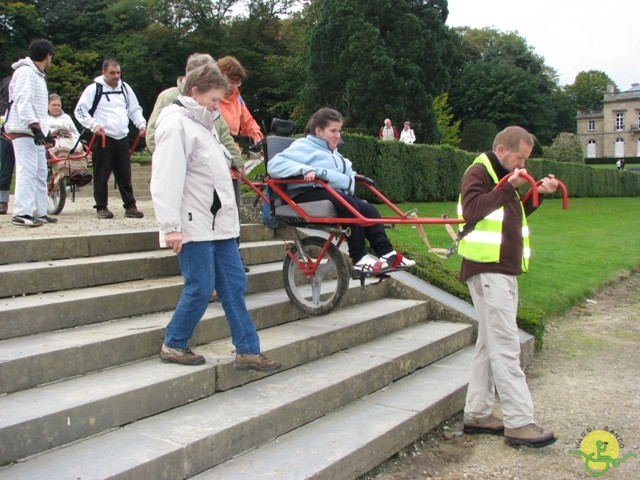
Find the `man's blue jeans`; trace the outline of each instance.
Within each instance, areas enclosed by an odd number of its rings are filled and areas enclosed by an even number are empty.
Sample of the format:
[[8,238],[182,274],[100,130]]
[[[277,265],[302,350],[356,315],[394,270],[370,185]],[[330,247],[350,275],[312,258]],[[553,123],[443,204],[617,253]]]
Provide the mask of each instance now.
[[172,318],[167,326],[164,344],[172,348],[186,348],[196,326],[202,317],[209,303],[212,290],[216,290],[226,316],[231,333],[232,342],[238,354],[255,354],[260,353],[259,337],[247,310],[244,296],[247,288],[247,281],[235,239],[184,243],[178,257],[179,262],[184,281],[184,287]]

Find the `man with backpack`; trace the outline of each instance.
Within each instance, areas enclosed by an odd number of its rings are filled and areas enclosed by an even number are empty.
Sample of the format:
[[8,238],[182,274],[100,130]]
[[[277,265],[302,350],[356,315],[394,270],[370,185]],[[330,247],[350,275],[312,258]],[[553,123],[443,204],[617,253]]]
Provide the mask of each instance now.
[[30,43],[26,57],[14,63],[12,67],[14,71],[9,87],[9,107],[5,117],[4,131],[12,144],[15,157],[16,173],[15,203],[12,222],[16,226],[37,227],[47,223],[56,223],[58,219],[47,216],[48,199],[47,188],[47,163],[45,149],[46,144],[50,143],[47,108],[48,104],[48,92],[45,75],[45,70],[50,66],[54,49],[49,41],[42,39],[35,39]]
[[131,181],[131,163],[128,137],[130,119],[139,130],[139,136],[144,136],[146,132],[146,122],[136,96],[130,86],[121,80],[121,68],[119,62],[113,59],[108,59],[103,62],[102,75],[95,78],[93,83],[86,88],[80,98],[74,112],[76,118],[81,125],[97,135],[104,133],[106,137],[106,144],[103,148],[100,138],[95,144],[93,152],[93,176],[95,208],[99,219],[110,219],[115,216],[108,208],[108,182],[112,170],[119,189],[125,211],[125,218],[141,218],[145,215],[137,209]]

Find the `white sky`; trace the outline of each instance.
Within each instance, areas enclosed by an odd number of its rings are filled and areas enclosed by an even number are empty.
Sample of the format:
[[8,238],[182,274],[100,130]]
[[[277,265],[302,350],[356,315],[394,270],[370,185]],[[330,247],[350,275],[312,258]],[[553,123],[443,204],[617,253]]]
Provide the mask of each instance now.
[[638,14],[640,7],[638,0],[448,0],[449,15],[446,24],[451,27],[466,26],[474,28],[493,27],[503,32],[516,31],[523,37],[536,53],[544,58],[545,64],[555,69],[559,76],[560,86],[574,83],[576,75],[581,71],[600,70],[607,74],[617,85],[621,92],[630,88],[632,83],[640,83],[640,23]]

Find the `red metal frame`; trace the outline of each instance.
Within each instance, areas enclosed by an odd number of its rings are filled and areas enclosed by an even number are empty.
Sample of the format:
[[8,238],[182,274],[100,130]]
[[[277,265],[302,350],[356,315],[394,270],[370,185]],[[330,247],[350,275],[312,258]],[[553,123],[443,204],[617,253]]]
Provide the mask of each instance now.
[[[310,183],[302,178],[290,179],[275,179],[267,177],[262,181],[252,182],[243,174],[234,169],[239,179],[247,185],[266,202],[270,204],[270,199],[264,194],[263,190],[266,185],[275,193],[305,221],[310,224],[343,225],[357,224],[363,226],[371,226],[377,224],[408,224],[412,225],[435,224],[462,224],[465,220],[449,218],[410,217],[411,212],[404,213],[363,177],[356,177],[356,183],[367,188],[383,203],[393,210],[399,216],[395,217],[386,216],[379,218],[369,218],[365,217],[348,203],[328,184],[322,180],[316,178],[314,182],[324,188],[351,213],[354,217],[313,217],[306,213],[296,202],[291,199],[282,186],[289,184]],[[315,262],[301,262],[288,247],[287,253],[306,277],[311,278],[314,274],[330,245],[336,237],[338,247],[345,240],[345,233],[331,232],[322,251]],[[536,188],[542,181],[537,182],[529,175],[525,173],[520,174],[532,187],[520,200],[524,203],[532,196],[533,206],[539,206],[539,196]],[[568,209],[568,196],[566,187],[561,181],[556,179],[563,196],[563,209]],[[500,188],[512,174],[508,174],[494,188]]]

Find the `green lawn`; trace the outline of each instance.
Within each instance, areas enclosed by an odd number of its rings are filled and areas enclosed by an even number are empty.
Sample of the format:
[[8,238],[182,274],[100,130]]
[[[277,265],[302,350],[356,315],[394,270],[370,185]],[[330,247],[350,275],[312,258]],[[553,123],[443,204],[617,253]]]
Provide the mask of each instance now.
[[[546,200],[537,212],[528,219],[531,232],[532,258],[529,272],[519,277],[521,307],[539,308],[547,314],[563,312],[582,301],[603,285],[612,280],[620,273],[640,267],[640,198],[636,197],[618,198],[580,198],[570,199],[568,210],[561,210],[561,200]],[[410,252],[427,252],[414,227],[404,225],[388,231],[393,242]],[[455,203],[431,203],[427,204],[403,204],[398,207],[405,211],[417,207],[419,215],[425,217],[439,216],[444,213],[453,217],[455,213]],[[426,226],[425,229],[433,246],[450,247],[451,241],[442,226]],[[447,270],[458,271],[461,260],[457,255],[445,261],[430,254],[431,259],[440,262]],[[383,215],[392,215],[385,207],[379,207]]]

